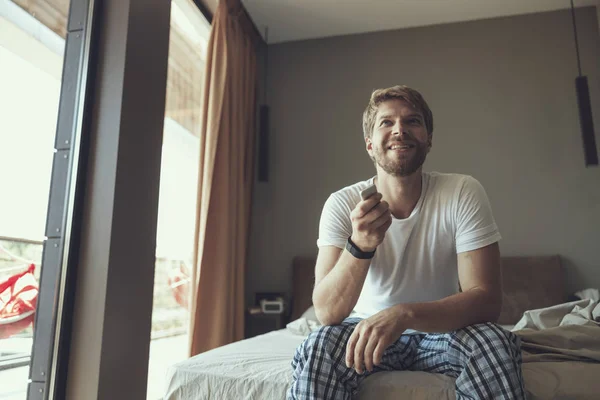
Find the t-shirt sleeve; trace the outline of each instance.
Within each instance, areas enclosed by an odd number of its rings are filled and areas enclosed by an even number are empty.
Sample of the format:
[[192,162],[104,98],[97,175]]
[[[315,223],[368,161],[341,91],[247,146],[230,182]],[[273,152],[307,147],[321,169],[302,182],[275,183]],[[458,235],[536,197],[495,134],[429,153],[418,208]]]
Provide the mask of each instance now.
[[351,209],[341,198],[338,194],[334,193],[327,199],[322,212],[319,227],[319,236],[317,242],[317,247],[330,246],[335,246],[342,249],[345,247],[348,238],[352,233],[352,226],[350,218]]
[[468,177],[464,182],[459,193],[459,197],[456,212],[456,231],[455,240],[457,253],[475,250],[489,245],[499,241],[501,237],[493,216],[490,203],[486,193],[482,185],[474,178]]

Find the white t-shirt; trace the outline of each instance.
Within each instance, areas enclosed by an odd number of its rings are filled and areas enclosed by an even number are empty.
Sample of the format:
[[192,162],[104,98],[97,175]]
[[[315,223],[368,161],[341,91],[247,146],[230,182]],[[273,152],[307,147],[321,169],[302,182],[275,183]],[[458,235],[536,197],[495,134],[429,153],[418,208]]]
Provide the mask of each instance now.
[[[477,180],[467,175],[432,173],[423,172],[422,177],[422,191],[419,201],[409,217],[405,219],[393,219],[383,241],[378,247],[373,258],[362,290],[352,316],[366,318],[382,310],[401,303],[434,301],[458,293],[457,253],[474,250],[499,241],[500,237],[485,190]],[[344,249],[348,238],[352,233],[350,214],[360,200],[360,191],[372,184],[374,178],[347,187],[331,195],[325,203],[320,222],[318,246],[334,246]]]

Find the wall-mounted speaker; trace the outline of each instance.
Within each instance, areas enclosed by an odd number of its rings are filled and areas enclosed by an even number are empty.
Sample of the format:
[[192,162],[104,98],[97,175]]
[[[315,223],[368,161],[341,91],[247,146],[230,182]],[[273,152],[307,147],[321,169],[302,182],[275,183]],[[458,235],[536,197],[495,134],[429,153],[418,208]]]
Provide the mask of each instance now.
[[585,162],[586,166],[598,166],[598,157],[596,145],[590,97],[587,77],[582,75],[582,70],[579,49],[578,35],[575,10],[574,1],[570,0],[571,8],[571,14],[573,27],[576,55],[578,70],[579,73],[576,79],[576,87],[581,130],[583,141]]
[[591,103],[587,76],[580,76],[576,78],[576,85],[579,113],[581,130],[582,134],[585,160],[586,166],[598,166],[598,156],[596,144]]

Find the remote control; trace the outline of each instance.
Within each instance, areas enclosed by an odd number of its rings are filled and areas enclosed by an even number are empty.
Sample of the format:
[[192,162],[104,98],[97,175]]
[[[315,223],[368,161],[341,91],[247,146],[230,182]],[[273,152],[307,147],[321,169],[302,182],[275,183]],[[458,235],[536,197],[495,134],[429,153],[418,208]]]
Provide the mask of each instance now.
[[373,183],[372,185],[365,189],[360,192],[360,195],[363,201],[367,199],[374,194],[377,193],[377,189],[375,185]]

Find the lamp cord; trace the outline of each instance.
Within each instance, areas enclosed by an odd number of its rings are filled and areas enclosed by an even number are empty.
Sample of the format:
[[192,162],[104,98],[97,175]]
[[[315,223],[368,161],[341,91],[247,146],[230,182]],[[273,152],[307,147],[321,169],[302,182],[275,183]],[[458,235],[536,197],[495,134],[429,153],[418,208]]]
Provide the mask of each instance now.
[[570,0],[571,4],[571,10],[573,25],[575,42],[576,48],[577,60],[579,75],[581,78],[582,74],[580,58],[579,47],[577,31],[575,14],[575,10],[573,0]]

